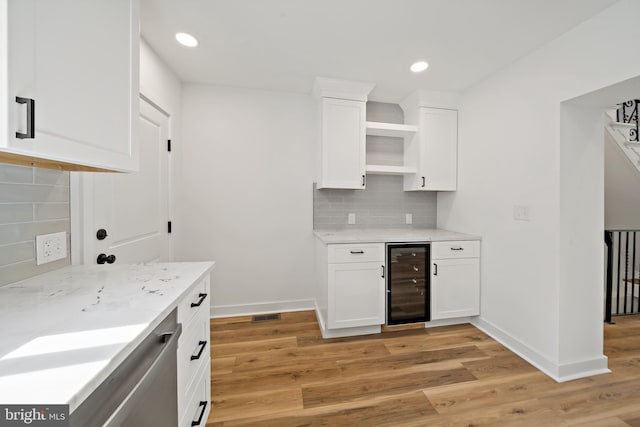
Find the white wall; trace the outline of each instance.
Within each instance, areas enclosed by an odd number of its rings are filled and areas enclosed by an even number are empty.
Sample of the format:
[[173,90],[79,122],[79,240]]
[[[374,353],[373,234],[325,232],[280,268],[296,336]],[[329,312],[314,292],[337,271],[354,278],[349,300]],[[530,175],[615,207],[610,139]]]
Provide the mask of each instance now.
[[[603,113],[606,102],[623,101],[605,97],[562,103],[573,98],[640,75],[640,56],[628,54],[624,43],[610,43],[612,33],[620,40],[634,40],[640,38],[640,28],[635,21],[640,14],[640,2],[623,0],[595,17],[468,90],[463,97],[460,115],[458,192],[438,194],[438,227],[482,235],[482,284],[481,319],[478,324],[558,380],[606,371],[606,359],[602,357],[603,215]],[[528,205],[531,213],[531,221],[514,221],[513,205]]]
[[605,135],[605,229],[640,229],[640,172],[634,167],[629,159],[619,147],[608,131]]
[[314,174],[314,151],[316,143],[316,117],[313,99],[308,95],[281,93],[226,87],[188,84],[184,86],[183,97],[183,174],[179,189],[176,254],[178,260],[213,260],[217,262],[212,284],[212,314],[216,316],[307,308],[312,308],[313,285],[312,185]]

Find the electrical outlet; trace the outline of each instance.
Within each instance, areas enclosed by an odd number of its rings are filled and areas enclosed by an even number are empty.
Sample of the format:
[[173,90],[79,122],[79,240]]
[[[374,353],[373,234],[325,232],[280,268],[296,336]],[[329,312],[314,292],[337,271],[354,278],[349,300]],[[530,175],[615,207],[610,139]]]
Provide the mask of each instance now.
[[406,224],[408,225],[412,224],[412,215],[411,213],[407,213],[406,216]]
[[66,258],[67,256],[67,232],[60,232],[44,235],[36,236],[36,264],[39,265]]
[[356,214],[354,213],[348,213],[348,224],[351,225],[355,224],[356,222]]
[[529,206],[524,206],[514,205],[513,212],[513,216],[515,220],[528,221],[530,220],[530,211]]

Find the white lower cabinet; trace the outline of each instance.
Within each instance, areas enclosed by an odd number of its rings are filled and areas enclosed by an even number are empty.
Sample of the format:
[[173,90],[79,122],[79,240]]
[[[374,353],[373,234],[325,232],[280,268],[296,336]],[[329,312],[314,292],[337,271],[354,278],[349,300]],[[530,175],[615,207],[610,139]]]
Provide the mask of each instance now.
[[316,300],[316,309],[324,338],[380,332],[380,325],[385,324],[385,281],[384,277],[385,261],[385,245],[381,243],[343,244],[327,244],[317,243],[318,286]]
[[178,320],[183,326],[182,334],[178,342],[177,356],[178,360],[178,402],[180,426],[205,426],[210,410],[210,390],[211,384],[210,365],[210,311],[209,278],[205,278],[189,291],[187,295],[178,306]]
[[338,263],[328,264],[328,301],[328,328],[336,328],[357,327],[383,324],[385,320],[385,297],[383,269],[384,262],[382,260],[377,262],[353,263]]
[[479,315],[480,309],[480,262],[479,241],[466,241],[462,242],[433,242],[431,250],[432,256],[431,279],[431,320],[447,319]]

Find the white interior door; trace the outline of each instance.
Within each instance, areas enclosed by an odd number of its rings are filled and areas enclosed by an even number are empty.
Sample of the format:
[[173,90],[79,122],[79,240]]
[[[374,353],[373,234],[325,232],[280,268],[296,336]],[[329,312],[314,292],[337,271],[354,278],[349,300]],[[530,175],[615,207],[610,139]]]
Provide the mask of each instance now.
[[[169,212],[169,153],[167,148],[169,117],[164,113],[141,98],[140,103],[139,130],[140,154],[140,171],[135,173],[82,173],[80,191],[84,200],[82,214],[83,256],[85,264],[95,264],[99,254],[114,255],[117,263],[138,263],[170,260],[170,243],[168,230]],[[99,241],[96,234],[99,229],[106,229],[107,237]]]

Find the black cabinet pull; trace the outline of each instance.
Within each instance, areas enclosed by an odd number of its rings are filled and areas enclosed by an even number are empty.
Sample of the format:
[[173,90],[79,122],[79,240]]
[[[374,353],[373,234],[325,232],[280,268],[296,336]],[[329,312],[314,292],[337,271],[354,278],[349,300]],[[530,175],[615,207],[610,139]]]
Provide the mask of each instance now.
[[438,272],[437,268],[438,268],[437,264],[435,263],[433,263],[434,269],[434,276],[437,276]]
[[206,401],[200,401],[199,403],[199,407],[202,407],[202,409],[198,418],[197,421],[192,421],[191,425],[192,427],[199,426],[201,423],[205,412],[207,407],[208,402]]
[[199,341],[198,344],[200,347],[200,349],[196,356],[192,355],[191,354],[190,359],[191,361],[196,360],[200,358],[207,344],[207,341]]
[[461,251],[465,249],[462,247],[458,247],[456,248],[452,247],[451,250],[456,251]]
[[382,267],[382,273],[381,277],[384,278],[385,278],[385,267],[384,265],[380,266]]
[[426,184],[425,177],[423,176],[420,178],[422,179],[422,183],[421,187],[424,188]]
[[205,293],[200,293],[198,302],[194,303],[191,303],[191,307],[199,307],[207,296],[207,294]]
[[366,185],[366,175],[362,175],[362,186],[365,187]]
[[33,139],[35,134],[35,100],[30,98],[15,97],[16,102],[20,104],[27,104],[27,133],[16,132],[16,138],[21,139]]
[[351,250],[350,253],[353,254],[364,254],[364,251],[363,250],[359,250],[357,251]]

